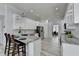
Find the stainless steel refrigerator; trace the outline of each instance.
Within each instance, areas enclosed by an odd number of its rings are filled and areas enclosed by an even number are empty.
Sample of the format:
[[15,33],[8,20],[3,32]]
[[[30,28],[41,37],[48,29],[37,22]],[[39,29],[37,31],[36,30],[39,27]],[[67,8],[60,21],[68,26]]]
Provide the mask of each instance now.
[[42,26],[37,26],[36,28],[36,32],[37,32],[39,37],[41,37],[41,39],[44,39],[44,27]]

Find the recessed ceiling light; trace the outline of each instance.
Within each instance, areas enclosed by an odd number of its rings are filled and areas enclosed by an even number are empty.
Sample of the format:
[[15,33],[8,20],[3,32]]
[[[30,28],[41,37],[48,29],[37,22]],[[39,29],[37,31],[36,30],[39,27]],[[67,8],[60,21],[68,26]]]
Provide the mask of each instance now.
[[35,11],[33,10],[32,8],[30,11],[31,13]]
[[58,8],[55,9],[58,10]]

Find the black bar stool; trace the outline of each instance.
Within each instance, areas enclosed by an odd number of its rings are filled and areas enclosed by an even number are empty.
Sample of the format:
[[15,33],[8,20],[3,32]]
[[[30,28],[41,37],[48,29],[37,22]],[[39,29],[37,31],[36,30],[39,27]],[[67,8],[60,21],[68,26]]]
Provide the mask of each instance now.
[[25,55],[25,51],[26,53],[25,48],[25,44],[18,41],[18,42],[15,40],[14,35],[9,35],[11,34],[4,33],[6,40],[5,49],[4,54],[8,53],[7,54],[8,57],[11,53],[12,56],[15,56],[17,53],[19,57],[20,56],[20,52],[23,54],[21,55]]
[[5,48],[4,54],[6,54],[7,49],[8,45],[8,38],[7,33],[4,33],[5,39],[6,39]]
[[10,36],[12,37],[13,44],[13,48],[12,55],[14,56],[16,53],[17,52],[15,51],[16,49],[19,56],[21,51],[22,55],[25,55],[25,44],[21,42],[17,41],[16,40],[14,37],[14,35]]

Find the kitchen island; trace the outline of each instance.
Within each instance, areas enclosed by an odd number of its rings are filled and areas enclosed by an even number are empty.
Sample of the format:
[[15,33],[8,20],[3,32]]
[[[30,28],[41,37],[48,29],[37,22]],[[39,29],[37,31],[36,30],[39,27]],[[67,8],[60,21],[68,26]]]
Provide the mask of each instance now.
[[[41,48],[41,38],[33,36],[21,36],[18,38],[16,38],[16,40],[25,44],[26,48],[26,53],[25,51],[26,54],[24,55],[29,56],[40,56]],[[27,38],[23,40],[22,41],[23,38]]]

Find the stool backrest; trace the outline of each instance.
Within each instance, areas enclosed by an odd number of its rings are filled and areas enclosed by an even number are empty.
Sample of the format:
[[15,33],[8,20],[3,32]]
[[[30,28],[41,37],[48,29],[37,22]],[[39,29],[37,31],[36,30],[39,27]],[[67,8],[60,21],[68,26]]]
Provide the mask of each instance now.
[[11,37],[14,44],[15,42],[15,40],[14,35],[11,35]]
[[5,33],[4,34],[4,35],[6,39],[7,42],[8,40],[8,36],[7,35],[9,34]]
[[15,53],[16,47],[16,43],[14,37],[14,35],[11,35],[12,40],[13,44],[13,50],[12,55],[14,56],[15,55],[14,51]]
[[11,35],[9,34],[7,35],[8,37],[9,42],[12,42]]

